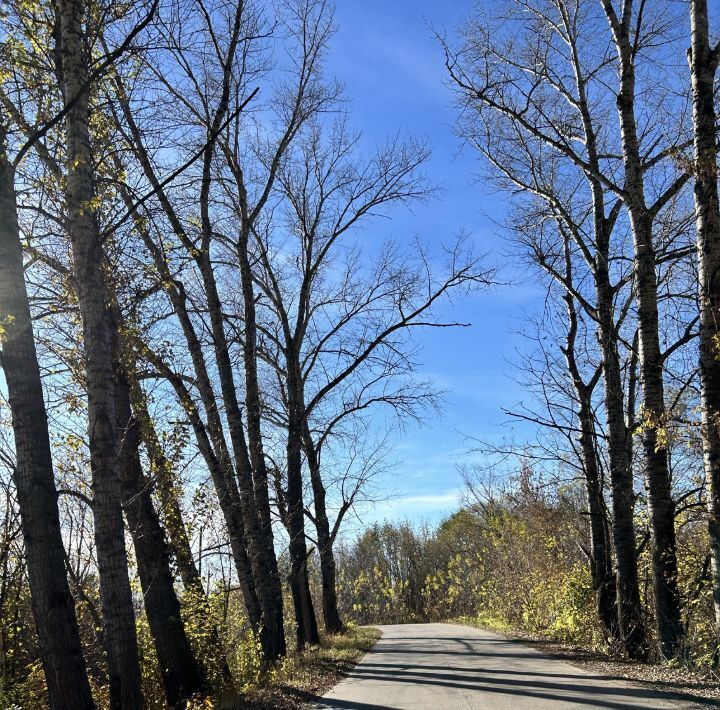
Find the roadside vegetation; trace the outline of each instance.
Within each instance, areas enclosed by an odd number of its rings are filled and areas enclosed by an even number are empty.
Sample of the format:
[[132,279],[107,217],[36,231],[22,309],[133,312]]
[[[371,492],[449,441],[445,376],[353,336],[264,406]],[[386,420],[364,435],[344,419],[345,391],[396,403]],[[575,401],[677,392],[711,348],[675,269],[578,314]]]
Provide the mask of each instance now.
[[[656,654],[645,663],[629,660],[600,622],[588,561],[587,518],[581,483],[551,481],[527,466],[494,484],[484,477],[482,489],[475,478],[464,506],[435,527],[404,523],[377,524],[365,530],[355,543],[338,548],[338,583],[343,617],[362,624],[444,622],[474,626],[513,638],[604,675],[660,685],[669,690],[716,701],[720,698],[720,676],[717,672],[713,608],[704,558],[708,537],[702,516],[687,513],[679,530],[678,545],[681,574],[678,583],[686,603],[683,619],[687,633],[686,650],[672,663],[659,663]],[[638,556],[643,608],[648,620],[654,615],[649,553],[646,546]]]
[[[462,619],[501,631],[520,631],[593,649],[620,653],[600,621],[588,563],[586,508],[581,484],[551,482],[525,466],[517,475],[506,477],[498,487],[468,490],[468,504],[433,529],[409,524],[378,524],[366,529],[356,542],[338,549],[338,581],[343,616],[359,624],[416,622]],[[685,606],[684,621],[687,631],[686,662],[709,669],[714,663],[713,607],[703,563],[708,538],[703,521],[688,515],[678,537],[682,574],[679,581],[683,596],[693,601]],[[649,620],[654,614],[649,553],[646,546],[638,557],[644,612]]]
[[[343,616],[361,624],[436,621],[463,619],[501,631],[522,631],[596,650],[619,651],[599,621],[588,563],[587,518],[582,488],[579,483],[552,483],[535,474],[528,465],[521,472],[456,512],[434,529],[410,524],[378,524],[366,529],[356,542],[338,549],[338,579]],[[688,519],[679,536],[683,574],[679,581],[684,594],[695,599],[686,609],[688,660],[699,666],[712,667],[715,652],[712,599],[695,563],[707,545],[707,534],[701,520]],[[651,617],[653,610],[650,563],[646,548],[639,556],[645,614]]]
[[260,710],[289,710],[303,707],[316,700],[338,682],[353,667],[381,636],[381,632],[375,628],[350,626],[343,635],[323,635],[319,645],[291,654],[275,669],[264,673],[255,681],[247,685],[242,699],[222,705],[220,710],[242,710],[253,708]]

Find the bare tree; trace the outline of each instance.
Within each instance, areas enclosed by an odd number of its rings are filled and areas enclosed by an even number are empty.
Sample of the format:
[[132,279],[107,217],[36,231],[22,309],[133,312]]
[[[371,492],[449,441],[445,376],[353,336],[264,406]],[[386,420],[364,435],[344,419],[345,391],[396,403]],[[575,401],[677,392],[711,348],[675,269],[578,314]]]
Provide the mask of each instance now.
[[[304,452],[310,479],[322,579],[324,623],[327,631],[338,632],[342,629],[336,598],[333,546],[339,526],[353,499],[344,499],[332,529],[326,500],[328,476],[322,474],[320,461],[323,447],[345,420],[375,406],[385,404],[404,414],[415,413],[422,403],[434,403],[433,395],[426,386],[413,382],[413,349],[407,334],[418,327],[451,326],[432,317],[432,307],[441,300],[490,280],[491,275],[471,257],[451,248],[447,275],[434,275],[419,246],[420,258],[415,260],[391,243],[380,244],[373,264],[361,268],[361,251],[347,245],[355,231],[393,206],[423,199],[432,192],[421,170],[428,156],[427,147],[415,141],[391,140],[368,159],[356,155],[357,138],[349,134],[344,119],[327,125],[316,119],[304,131],[279,172],[275,217],[255,230],[254,252],[261,265],[255,277],[269,313],[262,322],[263,358],[271,364],[279,380],[281,424],[287,431],[287,490],[283,497],[290,513],[292,497],[299,494],[289,488],[292,480],[302,481],[300,454]],[[305,564],[306,553],[299,551],[293,558],[296,569]],[[291,540],[299,532],[289,529]]]
[[[149,350],[142,353],[174,387],[182,405],[188,412],[201,449],[211,472],[229,532],[235,562],[251,624],[260,633],[267,658],[273,659],[285,652],[280,586],[270,530],[260,526],[261,503],[256,504],[249,453],[235,388],[233,371],[225,335],[217,283],[210,251],[195,248],[193,226],[184,222],[180,205],[175,205],[166,192],[122,78],[115,76],[118,124],[138,164],[140,173],[148,183],[175,236],[191,255],[200,275],[210,320],[213,357],[217,367],[234,456],[234,464],[226,441],[208,362],[191,313],[194,309],[185,286],[172,272],[162,243],[140,220],[135,227],[149,253],[181,327],[191,358],[197,388],[208,421],[204,423],[183,380]],[[216,107],[204,106],[203,164],[199,200],[204,217],[203,240],[211,237],[208,212],[209,173],[218,129],[227,125],[229,81],[237,61],[235,55],[242,33],[249,33],[243,44],[243,55],[250,51],[257,16],[242,3],[237,3],[225,19],[230,23],[229,44],[224,48],[212,43],[216,31],[214,14],[199,8],[196,17],[205,27],[206,36],[221,70],[220,96]],[[168,48],[166,70],[173,61],[194,80],[193,72],[201,69],[183,61],[185,49],[179,28],[170,24],[162,27],[161,35]],[[229,117],[233,119],[252,97],[252,92]],[[126,199],[131,210],[134,194],[128,184]],[[165,88],[172,93],[176,88],[169,84]],[[151,64],[147,71],[152,75],[154,68]]]
[[267,654],[271,659],[283,654],[285,642],[280,583],[274,549],[270,513],[267,472],[260,425],[259,388],[256,371],[254,303],[247,251],[248,216],[240,225],[237,249],[246,325],[244,356],[248,437],[246,440],[217,286],[211,258],[211,243],[215,226],[210,215],[210,191],[214,153],[217,143],[215,136],[230,109],[233,90],[237,91],[237,84],[233,84],[234,55],[245,19],[243,3],[238,3],[226,58],[220,62],[223,67],[220,98],[207,126],[210,136],[204,157],[199,202],[201,218],[201,232],[198,265],[204,284],[222,396],[241,485],[241,499],[246,510],[245,518],[255,569],[255,585],[263,612],[263,633],[268,637]]
[[[325,0],[312,0],[289,4],[285,29],[300,50],[291,70],[292,84],[277,99],[278,124],[277,135],[270,144],[257,146],[258,156],[263,167],[263,179],[253,182],[252,169],[245,157],[246,148],[241,136],[242,126],[236,122],[227,140],[222,145],[231,181],[229,199],[239,223],[239,234],[233,246],[239,269],[242,298],[243,337],[242,344],[250,457],[255,478],[255,495],[261,497],[262,525],[269,530],[268,475],[263,443],[261,397],[258,367],[258,326],[256,312],[254,275],[251,260],[251,237],[265,217],[274,188],[287,153],[304,125],[319,113],[332,109],[337,99],[337,87],[322,80],[322,60],[333,29],[332,9]],[[317,643],[319,638],[306,567],[307,552],[304,528],[304,507],[302,495],[302,409],[298,379],[300,374],[294,366],[297,342],[290,340],[286,342],[289,356],[287,374],[289,381],[287,393],[288,415],[287,462],[287,518],[290,540],[291,571],[289,580],[295,608],[298,647]]]
[[[680,601],[677,583],[677,566],[673,503],[666,447],[661,433],[667,419],[663,373],[664,360],[659,337],[656,255],[657,243],[654,233],[654,224],[659,212],[680,192],[690,176],[681,172],[648,202],[647,191],[647,158],[643,153],[636,112],[636,63],[650,33],[660,37],[652,28],[652,19],[644,16],[644,4],[625,0],[619,16],[612,0],[602,0],[617,52],[619,81],[617,103],[621,135],[624,176],[621,194],[632,227],[635,250],[635,290],[637,299],[643,403],[643,441],[653,544],[654,589],[660,651],[668,659],[679,653],[684,633],[680,612]],[[663,149],[670,154],[680,146],[677,138]]]
[[[527,28],[529,53],[508,37],[493,44],[489,26],[479,24],[469,30],[459,56],[447,53],[449,73],[461,93],[461,106],[467,110],[461,128],[511,188],[526,190],[545,204],[542,213],[570,234],[591,274],[595,293],[589,299],[565,276],[563,250],[534,239],[528,245],[534,260],[572,295],[596,323],[602,356],[613,512],[613,540],[616,562],[619,628],[626,653],[639,659],[648,652],[642,620],[633,517],[634,498],[630,451],[631,435],[626,419],[620,350],[621,338],[615,300],[627,276],[612,269],[618,250],[611,239],[622,203],[618,198],[608,209],[609,198],[601,170],[601,156],[613,148],[601,127],[606,116],[600,99],[590,100],[593,76],[600,82],[606,62],[601,54],[585,66],[584,43],[591,44],[587,2],[574,6],[562,2],[555,5],[533,5],[532,19]],[[564,136],[563,125],[576,126],[582,157]],[[559,79],[566,66],[571,72],[565,84]],[[490,77],[501,63],[500,83]],[[563,184],[579,167],[580,179],[571,176],[568,188]],[[547,89],[546,93],[535,92],[535,86]],[[515,21],[511,4],[508,18]],[[525,102],[533,111],[523,111]],[[545,28],[551,32],[543,38]]]
[[[462,113],[461,128],[509,184],[527,190],[545,202],[553,215],[564,222],[593,275],[596,296],[590,301],[579,296],[578,301],[597,323],[603,358],[606,412],[613,501],[614,542],[617,564],[620,625],[627,652],[638,658],[648,653],[642,626],[633,519],[632,454],[631,437],[633,424],[625,407],[618,350],[623,337],[616,324],[625,318],[622,311],[616,315],[615,297],[629,276],[617,271],[624,258],[621,236],[624,232],[624,208],[634,234],[627,163],[622,158],[623,138],[629,129],[630,118],[625,110],[616,130],[606,110],[614,94],[607,89],[616,64],[603,48],[608,34],[604,10],[591,2],[510,3],[496,26],[480,21],[469,26],[459,53],[447,51],[448,71],[459,92]],[[639,298],[641,277],[638,262],[631,278],[638,302],[653,301],[643,315],[646,339],[657,340],[657,352],[652,356],[641,340],[643,387],[647,412],[664,402],[657,392],[668,356],[692,338],[692,325],[677,338],[677,345],[661,353],[658,334],[656,265],[688,252],[674,248],[683,226],[670,227],[673,205],[688,177],[673,169],[672,158],[682,141],[658,123],[641,134],[647,146],[634,177],[655,193],[651,205],[644,206],[644,235],[654,240],[652,250],[640,249],[646,279],[643,298]],[[665,426],[644,413],[645,460],[654,519],[656,599],[666,638],[661,652],[672,655],[679,638],[674,620],[679,602],[673,588],[673,516],[670,480],[658,432]],[[669,27],[652,21],[640,13],[633,53],[648,45]],[[645,93],[642,100],[662,107],[662,97]],[[541,253],[543,267],[553,275],[553,265]],[[671,233],[664,232],[666,220]],[[562,272],[554,274],[562,282]]]
[[[273,547],[267,471],[264,450],[255,329],[253,269],[248,252],[252,231],[265,213],[282,159],[304,122],[334,100],[334,87],[324,88],[319,67],[333,25],[329,7],[325,2],[302,2],[283,5],[276,20],[294,50],[289,69],[290,84],[274,85],[267,76],[271,94],[269,104],[257,110],[267,112],[273,135],[257,130],[252,114],[240,112],[252,94],[248,82],[259,82],[269,73],[263,57],[263,43],[272,38],[273,28],[253,4],[239,4],[229,36],[238,38],[236,57],[234,46],[215,42],[217,13],[200,14],[208,38],[207,53],[198,52],[198,62],[186,61],[192,54],[180,27],[163,26],[162,40],[169,49],[161,70],[148,64],[148,73],[158,80],[159,90],[174,103],[183,120],[203,131],[207,146],[199,177],[200,193],[194,196],[201,216],[197,241],[195,224],[185,220],[183,200],[171,200],[161,188],[155,159],[148,147],[131,99],[124,90],[118,91],[127,138],[146,180],[155,187],[158,200],[173,232],[191,256],[203,293],[193,293],[197,282],[177,279],[169,266],[158,263],[166,259],[162,243],[156,240],[152,252],[156,268],[164,269],[174,281],[162,280],[168,292],[182,287],[183,294],[170,295],[177,314],[178,306],[193,311],[197,302],[202,302],[220,388],[221,399],[227,419],[246,533],[259,601],[264,607],[263,635],[275,644],[267,649],[270,658],[284,651],[279,577]],[[228,305],[222,303],[221,294],[228,273],[234,274],[241,285],[241,302],[236,306],[242,317],[243,336],[240,342],[244,380],[244,412],[241,408],[234,354],[227,335]],[[204,83],[196,76],[212,64],[219,65],[217,84],[218,101],[210,102],[197,88]],[[302,636],[316,642],[308,594],[298,611],[306,615],[308,634],[300,624]],[[204,343],[196,337],[198,348],[190,348],[196,372]],[[186,338],[193,318],[178,313]],[[305,544],[304,535],[295,536],[296,558],[306,556],[298,549]],[[302,505],[292,518],[298,527],[303,525]],[[178,93],[178,81],[187,82],[188,93]],[[209,403],[211,386],[208,378],[203,401]],[[231,212],[223,208],[229,194],[233,197]],[[220,147],[225,166],[213,157]],[[296,590],[301,596],[307,585],[301,581]],[[173,74],[167,67],[176,65],[179,76]]]

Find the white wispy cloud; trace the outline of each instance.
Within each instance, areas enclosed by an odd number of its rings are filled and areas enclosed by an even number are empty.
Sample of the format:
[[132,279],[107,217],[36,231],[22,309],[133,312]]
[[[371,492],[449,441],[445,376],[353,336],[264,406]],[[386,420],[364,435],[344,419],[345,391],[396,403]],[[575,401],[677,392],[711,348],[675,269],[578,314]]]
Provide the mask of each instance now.
[[387,505],[398,508],[407,507],[418,507],[436,509],[442,509],[458,505],[461,497],[461,493],[459,489],[454,489],[443,493],[433,494],[404,496],[387,501]]
[[424,521],[437,522],[447,514],[451,513],[461,505],[461,491],[458,487],[443,492],[412,495],[403,495],[376,502],[369,507],[361,517],[367,522],[387,520],[408,520],[416,522]]

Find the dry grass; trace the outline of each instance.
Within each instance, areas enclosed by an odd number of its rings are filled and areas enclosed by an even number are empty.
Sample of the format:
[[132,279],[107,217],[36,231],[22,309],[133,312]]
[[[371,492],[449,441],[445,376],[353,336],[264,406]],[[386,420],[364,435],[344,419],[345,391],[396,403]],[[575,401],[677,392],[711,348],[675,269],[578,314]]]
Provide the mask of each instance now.
[[225,710],[245,710],[251,708],[258,710],[288,710],[302,707],[307,703],[312,702],[335,685],[362,657],[375,643],[381,635],[380,630],[370,627],[349,628],[346,634],[335,636],[324,636],[320,646],[312,647],[301,653],[291,654],[276,668],[269,672],[258,686],[248,690],[243,697],[225,706]]

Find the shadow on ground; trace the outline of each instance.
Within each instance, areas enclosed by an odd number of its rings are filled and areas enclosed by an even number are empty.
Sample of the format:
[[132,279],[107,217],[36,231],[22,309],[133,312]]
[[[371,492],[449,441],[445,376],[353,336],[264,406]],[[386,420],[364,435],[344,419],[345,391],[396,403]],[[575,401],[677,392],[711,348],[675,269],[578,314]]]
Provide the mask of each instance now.
[[[644,707],[653,707],[652,701],[677,702],[717,707],[717,702],[679,691],[670,692],[652,687],[652,683],[640,685],[630,685],[620,676],[575,672],[570,673],[504,668],[507,663],[524,659],[555,658],[551,655],[527,648],[528,643],[501,638],[483,640],[483,648],[477,648],[477,638],[444,637],[442,641],[453,643],[453,650],[424,647],[420,650],[425,662],[410,666],[403,660],[409,652],[416,651],[418,638],[395,636],[392,647],[384,646],[368,656],[347,675],[353,679],[369,681],[375,689],[386,682],[430,689],[443,688],[517,697],[518,708],[531,707],[533,700],[551,700],[559,707],[570,705],[623,710],[642,700]],[[393,706],[307,695],[299,699],[316,709],[394,710]],[[452,658],[477,658],[479,662],[471,667],[452,664]],[[624,681],[621,686],[609,681]],[[376,691],[377,697],[382,697],[382,690]],[[394,663],[394,655],[401,659]],[[431,661],[437,655],[437,664]]]

